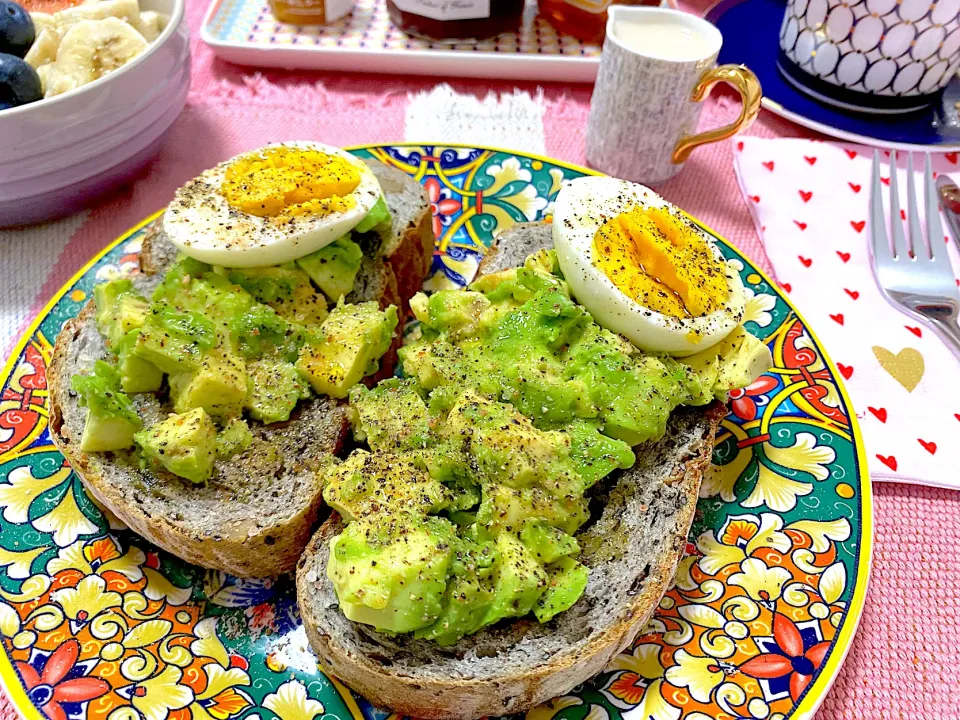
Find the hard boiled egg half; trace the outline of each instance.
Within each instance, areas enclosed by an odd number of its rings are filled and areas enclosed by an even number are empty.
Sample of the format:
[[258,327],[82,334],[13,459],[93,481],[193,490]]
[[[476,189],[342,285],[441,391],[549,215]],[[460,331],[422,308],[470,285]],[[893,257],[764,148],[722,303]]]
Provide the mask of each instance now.
[[606,328],[623,335],[640,349],[680,357],[700,352],[723,340],[741,322],[745,308],[745,292],[737,271],[725,260],[709,235],[656,193],[641,185],[607,177],[586,177],[573,180],[561,189],[554,204],[553,237],[560,266],[577,300]]
[[200,261],[228,267],[254,267],[280,264],[305,256],[331,243],[355,227],[382,195],[379,181],[363,161],[338,148],[314,142],[291,142],[269,145],[237,156],[208,170],[179,189],[164,215],[163,228],[170,239],[182,252]]

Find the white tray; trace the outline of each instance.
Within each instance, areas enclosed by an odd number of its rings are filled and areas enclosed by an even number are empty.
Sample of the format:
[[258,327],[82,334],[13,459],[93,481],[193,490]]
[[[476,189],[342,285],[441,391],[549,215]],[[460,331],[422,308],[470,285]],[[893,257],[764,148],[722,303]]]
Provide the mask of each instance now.
[[468,42],[454,45],[430,42],[410,37],[399,31],[390,21],[384,0],[357,0],[352,14],[328,26],[302,27],[276,22],[266,0],[214,0],[201,26],[201,37],[220,58],[239,64],[297,69],[313,69],[545,81],[591,82],[595,79],[601,49],[599,45],[582,43],[572,37],[560,34],[547,22],[538,18],[535,0],[527,0],[520,33],[508,33],[485,42]]

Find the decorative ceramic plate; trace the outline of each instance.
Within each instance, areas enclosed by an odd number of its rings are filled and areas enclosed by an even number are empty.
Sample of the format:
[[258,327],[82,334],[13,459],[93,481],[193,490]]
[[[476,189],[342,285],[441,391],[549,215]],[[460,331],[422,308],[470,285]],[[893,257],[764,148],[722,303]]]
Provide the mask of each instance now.
[[[292,579],[245,580],[191,566],[152,546],[100,510],[49,440],[46,369],[57,332],[87,301],[96,282],[136,272],[143,223],[109,246],[58,293],[23,338],[0,378],[0,674],[15,705],[28,720],[384,720],[389,716],[319,671],[299,620]],[[717,442],[713,466],[705,479],[694,525],[674,585],[637,641],[593,681],[528,714],[530,720],[763,718],[809,718],[824,696],[850,646],[865,599],[871,550],[871,498],[860,434],[836,370],[787,298],[745,257],[718,237],[719,248],[739,269],[748,293],[747,329],[770,344],[776,366],[746,389],[735,393]],[[362,147],[354,152],[398,167],[423,183],[429,196],[438,239],[431,287],[461,285],[472,276],[493,235],[516,222],[547,217],[560,184],[590,171],[546,159],[482,148],[402,145]]]
[[840,139],[888,149],[948,152],[960,150],[960,119],[957,104],[960,99],[960,79],[955,78],[945,90],[939,104],[924,110],[899,116],[870,115],[847,112],[812,99],[785,80],[776,65],[779,48],[779,34],[786,6],[785,0],[721,0],[706,12],[705,17],[722,31],[724,43],[718,59],[719,63],[743,63],[756,73],[764,91],[763,108],[805,127]]
[[520,30],[481,42],[469,41],[455,44],[435,43],[408,36],[393,25],[388,15],[385,0],[357,0],[353,12],[344,18],[327,26],[300,26],[278,23],[273,16],[267,0],[214,0],[201,26],[201,37],[219,57],[239,64],[291,68],[449,76],[548,81],[593,82],[598,68],[601,48],[558,33],[550,24],[538,17],[536,1],[527,0]]

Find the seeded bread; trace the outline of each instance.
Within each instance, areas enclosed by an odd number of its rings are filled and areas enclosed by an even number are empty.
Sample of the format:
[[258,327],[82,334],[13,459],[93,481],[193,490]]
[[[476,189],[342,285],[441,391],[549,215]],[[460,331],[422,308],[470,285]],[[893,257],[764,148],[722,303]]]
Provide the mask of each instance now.
[[[324,397],[302,402],[288,422],[266,426],[251,421],[254,443],[244,452],[225,461],[217,460],[214,478],[200,486],[163,471],[142,471],[133,452],[83,453],[78,446],[87,414],[70,388],[71,376],[89,371],[95,361],[109,355],[94,321],[95,310],[91,303],[74,319],[65,324],[58,337],[48,375],[50,386],[50,429],[52,438],[96,500],[149,541],[194,564],[248,577],[265,577],[291,571],[314,530],[322,502],[317,470],[331,455],[340,451],[348,426],[344,406]],[[370,166],[381,180],[393,218],[393,230],[382,237],[364,236],[366,255],[348,302],[375,300],[383,307],[394,304],[407,309],[409,298],[419,289],[428,270],[433,246],[428,203],[421,186],[400,171],[371,161]],[[146,233],[140,256],[142,274],[133,278],[138,291],[148,296],[178,253],[156,222]],[[169,412],[153,394],[134,395],[134,402],[148,426]],[[392,375],[396,359],[395,346],[381,361],[381,374]]]
[[[374,703],[411,717],[470,719],[518,713],[567,692],[600,672],[616,654],[628,646],[652,615],[683,556],[701,481],[710,463],[715,433],[725,409],[718,403],[706,408],[679,408],[671,417],[663,439],[637,447],[637,464],[605,479],[591,503],[591,520],[576,534],[583,550],[580,559],[590,570],[588,585],[578,603],[543,626],[533,620],[504,621],[465,638],[449,649],[405,635],[392,637],[346,619],[339,608],[335,589],[326,574],[330,543],[344,527],[336,513],[324,523],[309,544],[297,567],[297,590],[301,614],[309,641],[326,670]],[[492,272],[519,264],[529,253],[553,245],[549,225],[525,224],[505,232],[483,269]]]

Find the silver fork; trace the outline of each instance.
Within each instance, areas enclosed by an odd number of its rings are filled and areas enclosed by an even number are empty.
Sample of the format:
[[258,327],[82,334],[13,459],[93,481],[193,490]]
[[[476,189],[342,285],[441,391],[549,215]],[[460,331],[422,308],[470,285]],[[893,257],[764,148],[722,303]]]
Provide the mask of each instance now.
[[960,361],[960,327],[957,322],[960,311],[960,295],[943,239],[939,209],[929,154],[925,156],[924,191],[927,237],[923,237],[917,208],[912,154],[908,154],[907,220],[909,239],[904,235],[898,193],[896,152],[891,155],[889,172],[890,204],[889,224],[893,238],[891,245],[886,229],[888,223],[882,200],[879,152],[874,151],[870,201],[870,257],[876,281],[885,298],[895,307],[933,330]]

